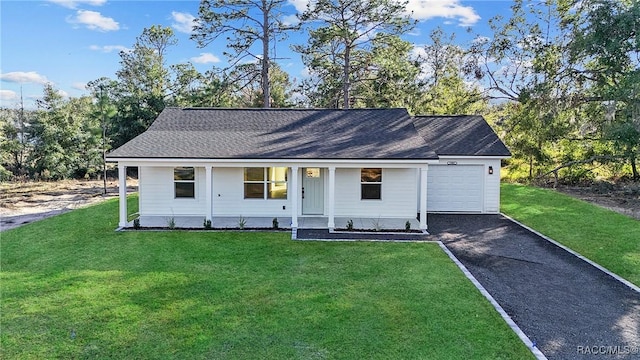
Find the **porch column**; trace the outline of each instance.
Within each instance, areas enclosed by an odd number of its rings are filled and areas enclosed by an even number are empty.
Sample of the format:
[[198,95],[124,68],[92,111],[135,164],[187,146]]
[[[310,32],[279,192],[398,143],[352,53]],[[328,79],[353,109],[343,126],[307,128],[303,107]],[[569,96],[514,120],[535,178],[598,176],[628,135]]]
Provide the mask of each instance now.
[[127,224],[127,198],[126,175],[126,167],[122,164],[118,163],[119,190],[119,227],[125,227]]
[[292,229],[298,229],[298,170],[298,166],[291,166],[291,187],[289,190],[289,195],[291,198],[291,225]]
[[205,216],[206,220],[212,220],[212,168],[209,164],[205,166],[206,182],[206,192],[205,190],[206,198],[206,212]]
[[336,168],[332,166],[328,168],[329,172],[329,184],[328,189],[329,193],[328,216],[328,227],[331,232],[335,227],[335,218],[334,220],[335,214],[335,174]]
[[427,230],[427,186],[428,164],[427,166],[420,168],[420,230]]

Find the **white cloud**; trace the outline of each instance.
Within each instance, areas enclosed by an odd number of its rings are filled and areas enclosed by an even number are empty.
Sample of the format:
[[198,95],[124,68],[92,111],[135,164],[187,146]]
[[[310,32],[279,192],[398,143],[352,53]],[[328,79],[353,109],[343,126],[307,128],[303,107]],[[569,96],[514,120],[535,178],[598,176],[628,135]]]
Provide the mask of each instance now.
[[298,25],[300,22],[296,14],[289,14],[291,15],[287,15],[283,16],[281,20],[283,24],[287,26],[292,25]]
[[128,52],[132,50],[122,45],[108,45],[100,46],[96,45],[92,45],[88,47],[90,50],[99,51],[106,53],[109,53],[115,51],[119,52],[122,51]]
[[19,83],[32,83],[39,84],[43,85],[50,82],[45,76],[41,75],[34,71],[29,72],[12,72],[0,74],[0,80],[8,82]]
[[172,25],[173,28],[180,32],[191,34],[193,31],[193,27],[197,24],[197,20],[194,16],[189,13],[185,13],[173,11],[171,15],[174,22]]
[[75,9],[80,5],[84,4],[94,6],[99,6],[103,5],[108,1],[106,0],[48,0],[48,1],[70,9]]
[[217,63],[221,61],[218,57],[210,53],[200,53],[200,56],[194,57],[193,56],[190,60],[196,63],[202,64],[211,63]]
[[85,25],[88,29],[102,31],[102,32],[119,30],[120,27],[118,22],[111,18],[103,16],[101,13],[93,11],[85,10],[78,10],[75,17],[67,17],[67,22],[74,24],[80,24]]
[[66,91],[58,89],[57,91],[61,96],[67,98],[65,97],[69,97],[69,95]]
[[302,13],[306,10],[310,0],[288,0],[288,3],[294,6],[298,13]]
[[16,92],[11,90],[0,90],[0,101],[13,101],[18,99],[18,96]]
[[427,20],[432,18],[441,17],[448,19],[457,19],[459,26],[472,26],[480,20],[480,16],[476,12],[474,8],[470,6],[464,6],[460,4],[460,0],[409,0],[407,4],[407,10],[411,15],[412,18],[419,20]]
[[71,86],[72,88],[83,91],[87,90],[87,84],[82,82],[74,82]]

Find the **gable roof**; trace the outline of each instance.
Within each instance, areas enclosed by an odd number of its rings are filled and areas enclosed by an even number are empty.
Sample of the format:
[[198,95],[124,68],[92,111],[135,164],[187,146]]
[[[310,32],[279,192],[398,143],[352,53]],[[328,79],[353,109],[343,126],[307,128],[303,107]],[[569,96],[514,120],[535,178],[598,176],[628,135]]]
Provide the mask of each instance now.
[[170,107],[165,109],[146,131],[109,154],[108,158],[184,158],[231,159],[437,159],[437,155],[416,131],[411,118],[405,109],[363,109],[341,110],[317,109],[254,109],[178,108]]
[[482,116],[421,116],[411,117],[405,109],[354,109],[346,110],[324,109],[257,109],[185,108],[167,107],[145,132],[108,154],[109,159],[126,158],[244,159],[401,159],[438,159],[438,155],[481,156],[498,156],[507,157],[511,154]]
[[424,139],[435,151],[439,155],[484,156],[499,156],[506,157],[511,156],[510,152],[496,134],[483,117],[478,115],[459,115],[455,116],[418,116],[414,117],[414,123],[417,130]]

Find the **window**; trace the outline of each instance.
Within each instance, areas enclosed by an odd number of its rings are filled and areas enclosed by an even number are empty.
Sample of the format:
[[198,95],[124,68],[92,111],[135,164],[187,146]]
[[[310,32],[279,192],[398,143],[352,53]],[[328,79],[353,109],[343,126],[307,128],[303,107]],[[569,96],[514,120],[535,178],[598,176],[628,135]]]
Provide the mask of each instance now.
[[375,200],[380,200],[381,198],[382,172],[382,168],[361,168],[361,199],[364,200],[374,199]]
[[195,198],[195,171],[193,167],[175,167],[174,170],[174,178],[175,198]]
[[269,168],[244,168],[244,199],[287,199],[287,167],[271,167]]

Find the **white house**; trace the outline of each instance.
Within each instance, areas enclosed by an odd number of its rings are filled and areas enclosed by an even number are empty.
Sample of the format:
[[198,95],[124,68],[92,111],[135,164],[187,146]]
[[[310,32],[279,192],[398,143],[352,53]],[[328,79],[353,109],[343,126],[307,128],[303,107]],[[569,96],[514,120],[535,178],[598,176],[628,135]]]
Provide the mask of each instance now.
[[[119,174],[125,174],[126,167],[139,167],[139,213],[141,217],[196,216],[205,219],[224,217],[290,217],[292,230],[298,228],[300,218],[311,216],[326,218],[326,228],[336,228],[335,217],[387,218],[420,219],[420,229],[427,230],[427,212],[497,213],[499,209],[500,161],[511,154],[481,116],[410,116],[405,109],[364,109],[342,110],[314,109],[253,109],[175,108],[164,109],[147,131],[107,155],[107,161],[118,162]],[[120,176],[120,227],[127,226],[124,176]]]

